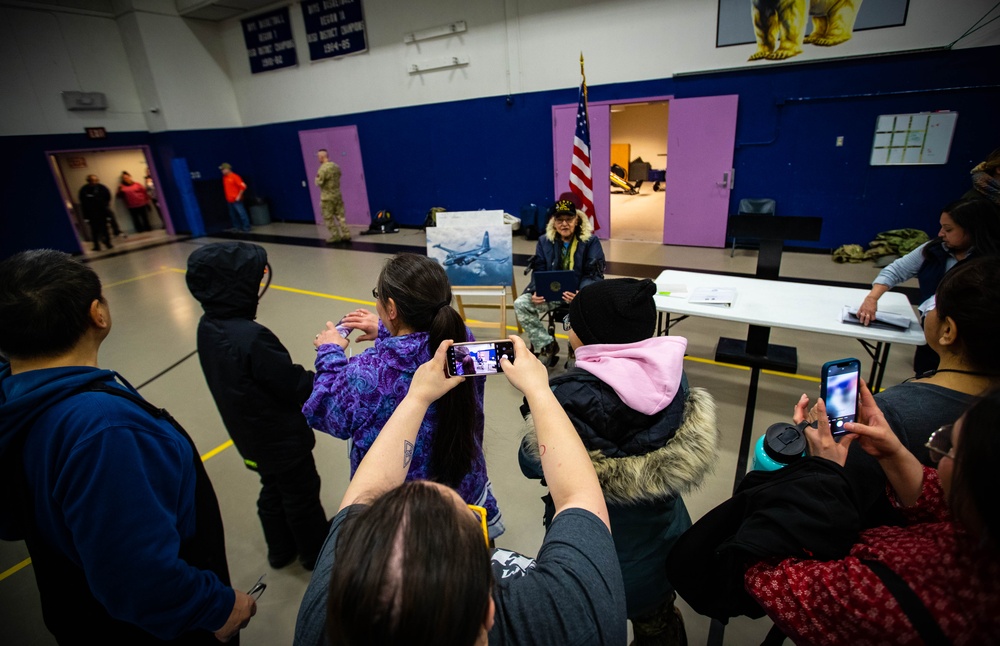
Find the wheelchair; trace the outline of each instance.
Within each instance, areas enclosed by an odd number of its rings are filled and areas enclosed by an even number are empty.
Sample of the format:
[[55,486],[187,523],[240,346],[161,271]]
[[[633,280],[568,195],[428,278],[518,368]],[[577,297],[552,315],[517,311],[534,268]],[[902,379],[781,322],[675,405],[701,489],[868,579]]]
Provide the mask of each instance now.
[[[552,336],[557,347],[558,348],[559,340],[555,338],[556,334],[557,328],[562,329],[564,319],[569,315],[569,305],[564,303],[557,308],[543,314],[542,317],[545,321],[548,333]],[[568,369],[571,362],[575,362],[575,354],[572,347],[567,340],[567,350],[568,352],[566,360],[563,364],[563,369]],[[556,353],[547,358],[547,367],[555,367],[558,363],[558,349]],[[538,357],[541,349],[536,350],[531,343],[530,350]],[[539,357],[545,364],[545,358]]]

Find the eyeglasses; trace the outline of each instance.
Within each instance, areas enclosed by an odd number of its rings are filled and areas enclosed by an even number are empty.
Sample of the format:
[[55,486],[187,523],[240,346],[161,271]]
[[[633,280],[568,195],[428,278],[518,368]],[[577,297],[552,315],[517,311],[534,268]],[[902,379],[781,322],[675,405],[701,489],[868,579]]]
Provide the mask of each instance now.
[[940,460],[946,457],[955,459],[951,452],[953,448],[952,437],[953,424],[947,424],[937,429],[929,438],[928,442],[924,445],[929,451],[931,460],[934,464],[938,464]]
[[577,215],[558,215],[554,217],[556,222],[565,223],[573,222],[577,219]]
[[482,529],[487,548],[490,548],[490,541],[487,526],[487,510],[483,507],[469,504],[468,507],[476,517]]
[[570,315],[568,314],[562,319],[562,326],[564,331],[568,331],[572,329],[571,326]]
[[377,287],[376,287],[372,289],[372,295],[377,302],[379,300],[379,296],[378,292]]

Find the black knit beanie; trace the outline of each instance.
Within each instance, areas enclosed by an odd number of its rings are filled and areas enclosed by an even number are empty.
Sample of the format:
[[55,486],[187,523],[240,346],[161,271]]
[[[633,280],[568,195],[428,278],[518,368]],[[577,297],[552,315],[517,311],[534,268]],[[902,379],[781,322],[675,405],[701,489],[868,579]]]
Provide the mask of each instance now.
[[655,283],[649,279],[620,278],[603,280],[591,284],[580,290],[571,303],[569,314],[571,327],[583,344],[624,344],[638,342],[652,337],[656,323],[656,310],[653,297],[656,291]]

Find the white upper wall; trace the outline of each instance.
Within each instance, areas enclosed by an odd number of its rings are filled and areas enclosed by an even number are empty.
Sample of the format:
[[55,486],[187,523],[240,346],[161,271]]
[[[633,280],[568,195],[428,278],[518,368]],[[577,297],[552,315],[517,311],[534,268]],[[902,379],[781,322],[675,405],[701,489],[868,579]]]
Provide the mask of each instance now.
[[[768,66],[781,63],[766,61],[746,62],[757,47],[752,44],[715,48],[718,3],[708,0],[538,0],[527,2],[512,0],[470,3],[459,0],[364,0],[369,52],[337,59],[310,63],[300,5],[292,4],[290,14],[299,60],[298,67],[251,75],[239,19],[226,22],[222,28],[235,91],[245,126],[481,97],[573,87],[579,83],[579,54],[584,53],[589,86],[664,78],[678,73]],[[833,48],[805,47],[802,54],[792,59],[795,63],[826,58],[941,47],[953,42],[995,5],[994,0],[910,0],[906,26],[855,32],[853,39]],[[408,64],[457,54],[469,56],[469,66],[414,75],[408,74]],[[403,40],[406,33],[445,25],[464,20],[469,28],[465,33],[406,45]],[[959,43],[956,47],[976,47],[1000,44],[1000,24],[998,20]]]
[[[238,127],[516,93],[576,87],[579,82],[579,55],[583,51],[590,86],[664,78],[680,73],[763,67],[780,63],[768,61],[746,62],[755,44],[715,48],[718,2],[707,0],[497,0],[470,3],[457,0],[364,0],[369,52],[311,63],[299,3],[289,6],[299,62],[297,67],[251,75],[239,19],[219,24],[179,18],[173,0],[114,0],[115,18],[0,6],[0,135],[79,132],[84,126],[103,126],[111,130],[175,130]],[[793,63],[837,57],[942,47],[957,39],[995,5],[995,0],[910,0],[906,26],[856,32],[852,40],[832,48],[806,47]],[[101,91],[108,96],[109,110],[102,112],[68,112],[59,95],[64,90]],[[405,34],[462,20],[469,26],[465,33],[406,45]],[[409,65],[456,55],[467,56],[468,66],[418,74],[407,73]],[[1000,20],[963,39],[956,47],[1000,45]]]
[[[0,135],[29,135],[74,132],[82,133],[85,127],[104,127],[111,131],[146,130],[138,95],[118,27],[113,19],[74,14],[36,11],[0,6],[0,110]],[[108,109],[104,111],[67,111],[61,97],[63,91],[103,92],[107,96]]]

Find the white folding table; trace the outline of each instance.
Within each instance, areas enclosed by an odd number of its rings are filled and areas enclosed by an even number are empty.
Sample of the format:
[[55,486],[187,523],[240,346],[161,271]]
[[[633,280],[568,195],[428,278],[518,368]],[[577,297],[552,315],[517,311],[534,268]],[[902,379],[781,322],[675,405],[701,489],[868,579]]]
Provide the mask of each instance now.
[[[859,306],[869,290],[813,284],[672,270],[665,270],[656,279],[658,293],[654,298],[658,314],[657,334],[667,334],[671,325],[688,316],[694,316],[746,323],[750,326],[743,365],[751,367],[751,377],[734,487],[738,486],[746,471],[760,369],[769,367],[768,352],[768,338],[771,327],[856,338],[874,360],[868,385],[875,393],[880,386],[891,344],[921,345],[925,343],[923,332],[912,306],[904,294],[888,291],[878,301],[879,310],[907,317],[911,323],[907,330],[882,329],[849,324],[840,321],[844,305]],[[698,288],[723,288],[736,290],[735,298],[730,306],[692,303],[688,300],[691,293]],[[669,317],[673,314],[682,317],[672,323]]]

